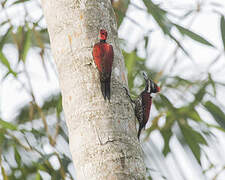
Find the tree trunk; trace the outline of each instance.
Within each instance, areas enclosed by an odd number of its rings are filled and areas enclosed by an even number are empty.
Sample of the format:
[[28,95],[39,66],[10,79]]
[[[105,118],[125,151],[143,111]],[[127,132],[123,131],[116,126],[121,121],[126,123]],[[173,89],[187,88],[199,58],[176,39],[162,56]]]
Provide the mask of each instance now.
[[[123,86],[127,86],[127,81],[123,57],[118,42],[115,15],[111,5],[110,0],[42,0],[42,3],[50,37],[51,47],[58,69],[60,85],[62,93],[64,111],[69,132],[70,148],[76,172],[76,176],[78,180],[112,180],[117,179],[119,180],[144,179],[146,171],[142,156],[142,150],[138,141],[136,129],[134,112],[123,88]],[[99,41],[98,34],[101,28],[108,30],[108,43],[112,44],[114,51],[114,56],[113,69],[111,83],[111,102],[105,101],[102,95],[100,88],[99,74],[93,60],[92,53],[92,49],[94,44]]]

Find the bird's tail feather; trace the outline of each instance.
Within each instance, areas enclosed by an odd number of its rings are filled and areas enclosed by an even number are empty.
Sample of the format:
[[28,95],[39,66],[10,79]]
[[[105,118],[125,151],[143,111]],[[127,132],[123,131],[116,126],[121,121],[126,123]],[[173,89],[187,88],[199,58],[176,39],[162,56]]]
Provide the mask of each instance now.
[[110,79],[104,79],[106,80],[101,80],[101,90],[104,98],[106,101],[106,97],[109,101],[110,103]]
[[104,98],[106,101],[106,93],[105,88],[106,90],[106,85],[105,81],[101,81],[101,91]]
[[138,139],[140,139],[141,130],[143,129],[139,128],[138,133]]
[[105,82],[105,94],[109,101],[110,103],[110,79],[107,79]]
[[143,127],[143,124],[139,124],[138,135],[138,139],[140,139],[140,136],[142,129],[145,129],[145,124]]

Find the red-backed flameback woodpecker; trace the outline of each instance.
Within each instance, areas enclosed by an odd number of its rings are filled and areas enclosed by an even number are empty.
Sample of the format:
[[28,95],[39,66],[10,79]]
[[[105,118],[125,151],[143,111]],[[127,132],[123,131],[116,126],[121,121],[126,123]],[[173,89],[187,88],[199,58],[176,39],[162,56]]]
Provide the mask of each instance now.
[[110,102],[110,85],[111,77],[112,67],[114,56],[113,48],[112,45],[111,45],[106,42],[107,36],[107,31],[103,29],[101,29],[100,32],[100,42],[99,42],[94,45],[92,54],[93,54],[94,61],[96,65],[99,72],[100,78],[101,87],[101,91],[105,100],[106,100],[106,97]]
[[148,121],[150,113],[150,111],[152,103],[152,98],[151,93],[156,93],[160,91],[160,90],[159,86],[150,79],[148,78],[146,74],[143,73],[143,74],[145,81],[145,88],[138,97],[134,100],[133,101],[129,94],[127,89],[125,88],[127,94],[131,101],[131,102],[135,104],[135,115],[139,123],[138,138],[139,139],[141,131],[146,125]]

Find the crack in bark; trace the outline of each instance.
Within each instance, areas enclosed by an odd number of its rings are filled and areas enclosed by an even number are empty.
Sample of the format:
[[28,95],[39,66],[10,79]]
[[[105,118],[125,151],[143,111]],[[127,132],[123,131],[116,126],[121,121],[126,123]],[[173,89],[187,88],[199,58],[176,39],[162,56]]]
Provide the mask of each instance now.
[[124,151],[123,153],[123,149],[122,151],[121,149],[122,157],[120,157],[121,165],[124,170],[125,167],[125,161],[126,157]]

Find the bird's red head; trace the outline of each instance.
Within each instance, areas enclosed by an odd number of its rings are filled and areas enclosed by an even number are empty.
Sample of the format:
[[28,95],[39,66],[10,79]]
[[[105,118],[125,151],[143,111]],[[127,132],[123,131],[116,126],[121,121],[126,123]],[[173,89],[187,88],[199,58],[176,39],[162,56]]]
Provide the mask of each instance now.
[[100,32],[100,40],[104,40],[104,42],[107,38],[107,31],[103,29],[101,29]]
[[156,83],[151,80],[150,79],[150,83],[151,93],[156,93],[160,92],[160,88]]
[[160,87],[154,82],[152,81],[154,80],[149,79],[147,75],[144,73],[143,74],[144,78],[146,82],[146,91],[149,93],[156,93],[160,92]]

